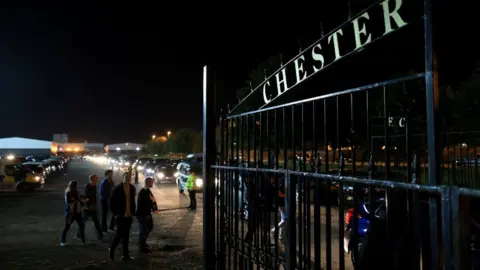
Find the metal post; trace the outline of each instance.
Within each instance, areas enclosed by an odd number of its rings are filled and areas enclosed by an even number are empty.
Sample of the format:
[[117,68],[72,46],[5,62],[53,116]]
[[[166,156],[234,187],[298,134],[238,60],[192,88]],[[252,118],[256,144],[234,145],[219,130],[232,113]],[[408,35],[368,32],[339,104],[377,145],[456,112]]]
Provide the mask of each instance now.
[[204,269],[215,269],[215,241],[211,240],[215,238],[215,206],[214,202],[215,194],[215,188],[214,173],[211,166],[215,164],[216,156],[215,133],[216,126],[215,107],[215,85],[213,73],[210,67],[204,66],[203,73],[203,177],[204,183],[203,206],[203,239],[204,261]]
[[440,155],[439,142],[440,136],[438,126],[439,96],[436,66],[436,62],[434,54],[433,44],[432,15],[432,0],[424,0],[424,31],[425,53],[425,72],[426,94],[427,123],[428,145],[428,170],[429,180],[428,184],[433,185],[441,184],[440,173],[440,163],[441,159]]

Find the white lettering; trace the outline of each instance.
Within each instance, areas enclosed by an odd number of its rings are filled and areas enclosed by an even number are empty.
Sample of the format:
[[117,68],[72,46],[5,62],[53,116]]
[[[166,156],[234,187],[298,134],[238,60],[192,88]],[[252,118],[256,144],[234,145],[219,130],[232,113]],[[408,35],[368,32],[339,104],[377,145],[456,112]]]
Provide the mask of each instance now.
[[296,78],[296,84],[300,83],[302,81],[307,78],[307,74],[304,70],[303,65],[303,61],[304,63],[305,59],[304,55],[302,55],[294,61],[295,66]]
[[391,23],[391,18],[394,20],[398,28],[402,27],[406,25],[405,21],[401,18],[398,12],[398,11],[401,7],[402,3],[402,0],[394,0],[395,2],[395,6],[394,10],[390,13],[389,6],[389,0],[384,0],[381,4],[383,8],[383,12],[385,29],[384,35],[388,34],[389,33],[394,30],[393,29]]
[[320,68],[318,68],[314,65],[313,64],[313,69],[315,73],[322,69],[324,66],[324,58],[322,54],[314,52],[317,47],[320,51],[322,48],[320,43],[313,47],[311,52],[311,56],[313,60],[321,62],[321,64]]
[[[278,95],[280,95],[284,92],[288,90],[288,88],[286,76],[286,70],[285,68],[275,75],[276,79]],[[280,79],[280,74],[283,77],[281,78]],[[283,91],[282,88],[282,84],[283,86]]]
[[[356,45],[355,49],[358,49],[363,46],[367,44],[371,41],[371,33],[367,34],[365,23],[362,26],[360,30],[359,21],[360,18],[364,18],[368,20],[370,19],[368,12],[365,12],[354,20],[352,21],[354,30],[355,43]],[[367,37],[366,41],[362,43],[361,38],[362,34]]]
[[404,118],[400,118],[399,121],[399,126],[403,128],[404,126],[405,128],[406,119]]
[[265,104],[269,103],[272,100],[268,99],[266,91],[266,87],[269,86],[270,86],[270,82],[268,81],[267,80],[263,86],[263,96]]
[[393,126],[393,117],[388,117],[388,125],[389,127]]
[[335,61],[342,57],[341,56],[339,50],[338,34],[343,36],[343,31],[344,30],[340,29],[338,30],[328,37],[328,41],[329,45],[330,43],[333,38],[333,42],[335,54]]

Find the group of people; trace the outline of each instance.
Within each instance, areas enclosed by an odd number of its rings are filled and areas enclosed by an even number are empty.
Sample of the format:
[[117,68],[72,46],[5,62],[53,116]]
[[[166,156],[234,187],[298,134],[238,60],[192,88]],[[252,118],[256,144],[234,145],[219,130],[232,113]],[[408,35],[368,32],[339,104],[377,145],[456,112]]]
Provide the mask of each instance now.
[[89,182],[84,189],[84,195],[79,194],[77,181],[72,181],[69,183],[65,193],[65,226],[61,236],[61,246],[66,245],[66,237],[72,223],[76,222],[78,226],[77,238],[83,243],[85,243],[85,222],[91,218],[95,226],[99,239],[102,239],[107,230],[108,211],[112,211],[112,215],[109,224],[108,229],[115,232],[115,236],[109,248],[109,256],[113,261],[115,251],[118,245],[122,242],[123,248],[123,255],[122,260],[130,260],[134,259],[129,255],[129,241],[131,226],[135,215],[139,225],[139,235],[138,244],[140,252],[147,253],[151,251],[146,241],[153,228],[153,222],[152,213],[158,211],[157,204],[155,198],[150,190],[154,183],[154,179],[150,177],[145,178],[145,186],[139,191],[137,201],[135,201],[136,193],[136,188],[131,183],[131,173],[127,172],[123,174],[122,183],[115,185],[113,181],[113,171],[108,169],[105,173],[105,178],[100,185],[101,223],[98,218],[97,209],[97,184],[98,178],[95,174],[89,177]]

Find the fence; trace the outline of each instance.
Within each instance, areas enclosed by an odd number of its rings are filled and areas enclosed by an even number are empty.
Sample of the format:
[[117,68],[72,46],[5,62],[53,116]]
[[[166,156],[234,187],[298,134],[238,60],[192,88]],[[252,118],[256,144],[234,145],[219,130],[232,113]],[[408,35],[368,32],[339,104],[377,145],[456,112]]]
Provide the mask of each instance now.
[[[443,137],[438,125],[435,82],[436,77],[431,36],[431,0],[425,0],[425,12],[423,16],[424,57],[425,71],[331,93],[277,105],[266,93],[270,78],[283,72],[285,66],[303,56],[303,52],[283,66],[249,94],[263,89],[264,104],[258,109],[234,114],[231,110],[222,112],[220,122],[220,151],[216,154],[215,139],[215,105],[211,72],[204,68],[204,234],[205,268],[213,269],[371,269],[379,265],[383,269],[477,269],[480,256],[478,252],[478,216],[469,209],[477,207],[480,191],[450,184],[477,186],[478,157],[475,148],[476,141],[463,141],[462,137],[455,139],[452,132]],[[381,0],[359,14],[363,14],[375,6],[388,10],[388,6],[395,6],[397,14],[402,4],[422,1]],[[413,19],[404,25],[414,25],[418,20]],[[459,146],[461,150],[460,156],[456,154]],[[360,15],[349,18],[348,23]],[[278,89],[278,96],[282,95],[282,89]]]

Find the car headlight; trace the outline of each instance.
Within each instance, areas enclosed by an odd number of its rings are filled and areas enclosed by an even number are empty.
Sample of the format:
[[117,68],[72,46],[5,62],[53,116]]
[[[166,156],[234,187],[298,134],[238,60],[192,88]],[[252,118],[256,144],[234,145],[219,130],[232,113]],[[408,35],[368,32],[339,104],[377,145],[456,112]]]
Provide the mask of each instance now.
[[147,173],[152,173],[155,172],[151,169],[147,169]]
[[196,181],[196,186],[199,187],[203,185],[203,179],[201,179],[197,178]]
[[137,166],[137,170],[143,170],[143,166]]
[[35,176],[34,179],[36,181],[40,181],[41,177],[40,179],[40,176]]
[[165,178],[165,174],[161,172],[160,171],[157,175],[158,178],[163,179]]

